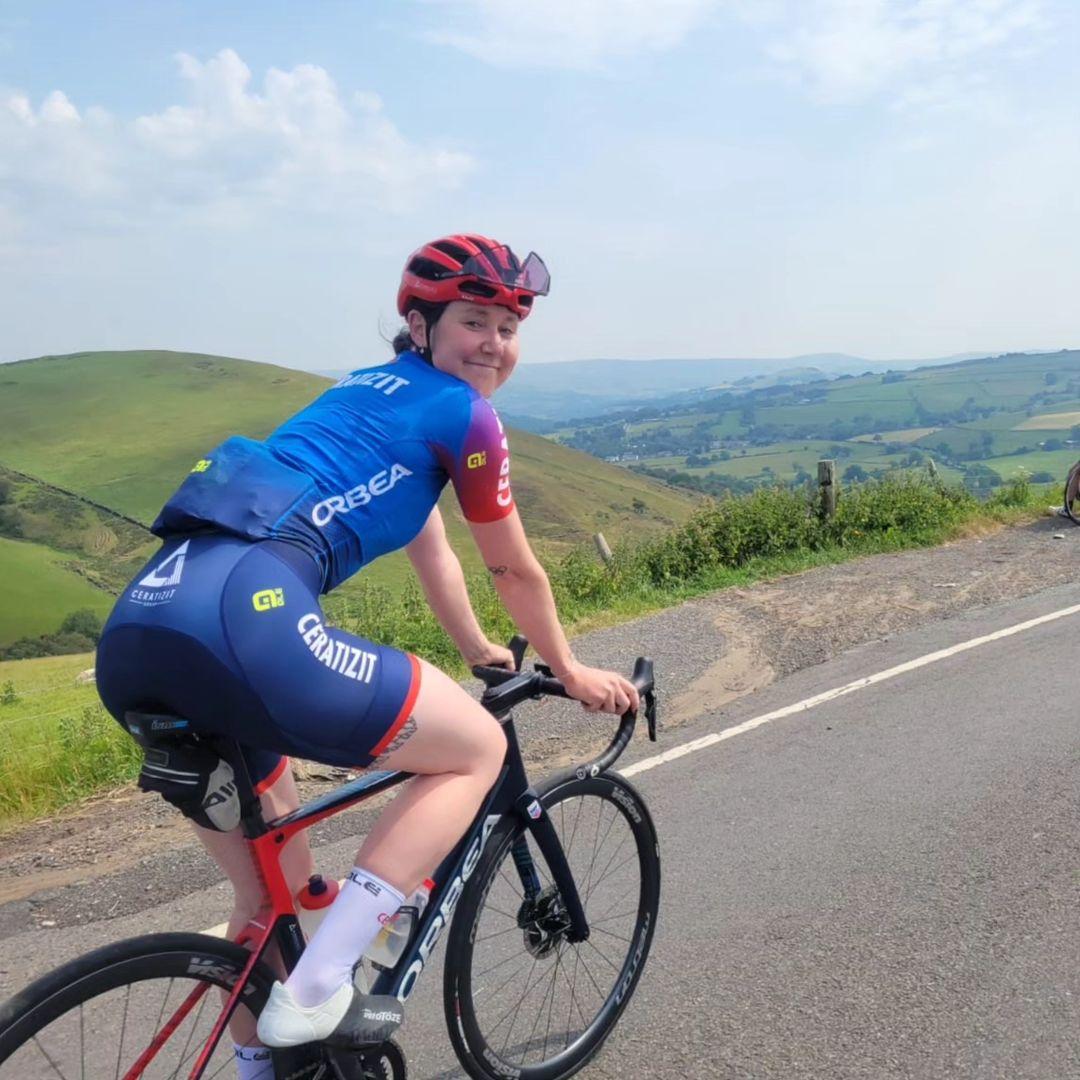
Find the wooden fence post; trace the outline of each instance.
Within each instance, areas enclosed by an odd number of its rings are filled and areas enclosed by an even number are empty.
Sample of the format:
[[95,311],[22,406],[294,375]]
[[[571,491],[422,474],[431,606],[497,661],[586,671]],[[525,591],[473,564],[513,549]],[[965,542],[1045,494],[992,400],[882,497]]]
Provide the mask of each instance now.
[[598,552],[603,562],[608,566],[613,560],[613,556],[610,548],[605,538],[601,532],[594,535],[594,541],[596,545]]
[[838,490],[837,468],[835,461],[826,459],[818,461],[818,481],[820,493],[820,503],[823,516],[829,518],[835,515],[837,502]]

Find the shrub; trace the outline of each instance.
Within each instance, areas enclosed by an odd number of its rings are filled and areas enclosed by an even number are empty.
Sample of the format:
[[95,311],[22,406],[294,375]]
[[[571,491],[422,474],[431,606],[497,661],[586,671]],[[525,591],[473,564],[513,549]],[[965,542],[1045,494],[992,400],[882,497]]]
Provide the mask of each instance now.
[[99,615],[90,609],[80,609],[69,614],[62,623],[59,630],[60,634],[77,634],[89,639],[95,644],[100,638],[102,627],[102,621]]
[[1025,506],[1029,501],[1031,494],[1031,479],[1026,472],[1021,471],[1005,485],[997,489],[987,500],[987,505],[991,507],[1011,508]]

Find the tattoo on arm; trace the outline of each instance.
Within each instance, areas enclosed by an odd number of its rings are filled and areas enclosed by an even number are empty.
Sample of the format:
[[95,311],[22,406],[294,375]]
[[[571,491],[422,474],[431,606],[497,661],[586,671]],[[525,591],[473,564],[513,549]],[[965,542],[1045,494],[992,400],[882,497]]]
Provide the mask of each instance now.
[[502,576],[507,572],[508,568],[507,566],[489,566],[488,569],[491,574],[495,576]]

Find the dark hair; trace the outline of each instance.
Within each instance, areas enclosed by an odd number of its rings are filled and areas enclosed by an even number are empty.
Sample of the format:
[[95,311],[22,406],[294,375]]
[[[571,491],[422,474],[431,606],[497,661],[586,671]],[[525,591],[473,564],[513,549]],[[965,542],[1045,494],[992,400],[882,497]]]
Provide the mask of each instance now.
[[427,327],[428,343],[427,348],[421,348],[415,344],[410,331],[407,325],[401,328],[392,340],[395,357],[406,351],[413,351],[431,364],[431,334],[437,322],[447,307],[447,303],[435,303],[418,300],[411,300],[407,313],[413,310],[419,311],[425,321]]

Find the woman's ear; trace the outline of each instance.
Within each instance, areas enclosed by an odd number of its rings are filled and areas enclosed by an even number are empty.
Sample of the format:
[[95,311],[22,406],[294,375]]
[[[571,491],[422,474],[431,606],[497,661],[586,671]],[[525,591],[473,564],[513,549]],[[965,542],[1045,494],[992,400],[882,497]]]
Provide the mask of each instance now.
[[427,347],[427,321],[418,310],[413,307],[406,316],[408,327],[414,343],[417,348],[423,349]]

